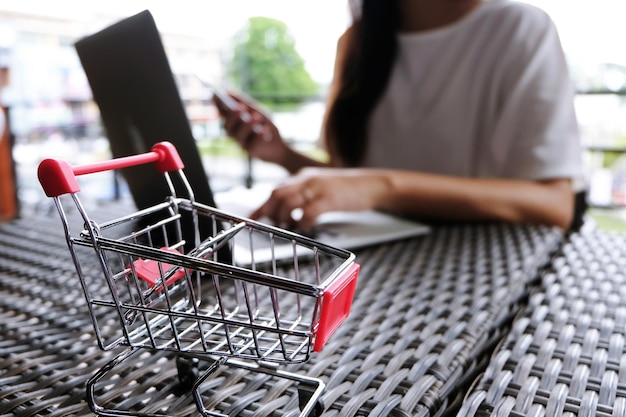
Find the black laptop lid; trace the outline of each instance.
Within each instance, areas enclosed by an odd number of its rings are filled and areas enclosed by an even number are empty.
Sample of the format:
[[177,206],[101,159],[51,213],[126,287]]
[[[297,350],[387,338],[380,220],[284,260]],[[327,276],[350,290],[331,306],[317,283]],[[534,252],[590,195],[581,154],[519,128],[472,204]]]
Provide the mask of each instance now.
[[[173,142],[185,164],[185,172],[199,201],[214,205],[213,198],[205,171],[155,22],[148,10],[111,25],[101,31],[76,42],[75,47],[91,87],[93,97],[99,108],[102,120],[114,157],[125,156],[149,151],[153,144],[165,140]],[[125,173],[125,177],[137,206],[143,208],[162,201],[167,194],[167,188],[160,175],[151,166],[136,168],[137,173]]]
[[[172,142],[176,147],[185,165],[184,171],[199,202],[215,206],[208,179],[201,160],[158,30],[150,12],[146,10],[108,27],[75,43],[75,47],[91,88],[93,97],[99,108],[102,120],[114,157],[126,156],[149,151],[153,144],[165,140]],[[170,190],[162,176],[150,165],[124,169],[123,174],[137,207],[144,208],[164,201]]]

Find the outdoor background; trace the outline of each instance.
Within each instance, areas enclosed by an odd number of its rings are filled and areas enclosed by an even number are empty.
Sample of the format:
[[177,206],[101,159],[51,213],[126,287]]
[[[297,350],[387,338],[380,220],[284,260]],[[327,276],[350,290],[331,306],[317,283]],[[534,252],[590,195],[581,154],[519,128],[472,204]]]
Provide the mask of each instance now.
[[[0,0],[0,103],[9,108],[14,139],[13,155],[15,163],[21,212],[28,215],[47,202],[35,178],[36,165],[42,158],[62,156],[75,164],[108,158],[108,144],[85,77],[73,47],[74,42],[117,21],[146,9],[151,11],[161,32],[164,44],[212,184],[217,190],[243,184],[246,171],[245,157],[223,135],[205,83],[245,89],[232,73],[236,48],[252,17],[264,17],[285,25],[287,40],[302,63],[302,69],[316,86],[314,91],[285,103],[284,97],[277,103],[261,94],[261,98],[285,137],[302,149],[313,151],[319,133],[326,91],[332,76],[336,40],[350,22],[346,0],[292,0],[164,1],[114,0],[105,2],[25,0],[19,1]],[[620,21],[626,13],[626,2],[619,0],[527,0],[547,11],[556,23],[570,66],[571,74],[578,92],[576,106],[586,151],[585,160],[589,171],[590,199],[595,206],[594,218],[605,227],[622,228],[622,206],[626,204],[626,163],[619,148],[626,147],[626,43],[626,26]],[[257,162],[252,167],[257,180],[273,179],[285,175],[280,169]],[[113,180],[105,179],[98,186],[87,189],[95,200],[111,198]]]

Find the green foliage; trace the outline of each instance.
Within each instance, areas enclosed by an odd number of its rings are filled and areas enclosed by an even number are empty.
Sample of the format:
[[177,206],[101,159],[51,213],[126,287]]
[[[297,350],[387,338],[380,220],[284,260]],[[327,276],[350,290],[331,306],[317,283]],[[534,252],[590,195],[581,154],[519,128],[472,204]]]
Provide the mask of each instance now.
[[622,233],[626,232],[626,221],[623,216],[623,210],[617,209],[610,210],[596,209],[590,209],[588,213],[598,229],[606,231],[613,231]]
[[626,149],[626,136],[620,136],[615,138],[611,141],[611,145],[617,149],[615,150],[609,150],[595,151],[597,152],[601,152],[602,156],[601,168],[611,168],[618,162],[624,159],[625,152],[619,148]]
[[[247,153],[231,138],[224,136],[224,137],[196,139],[196,143],[201,155],[206,156],[218,157],[247,158]],[[310,146],[312,147],[298,150],[310,158],[324,162],[328,162],[329,158],[328,154],[322,149],[316,146]]]
[[239,31],[235,37],[234,54],[229,66],[229,73],[234,83],[242,92],[260,102],[272,107],[282,104],[300,103],[318,94],[319,87],[305,68],[303,60],[295,48],[295,42],[284,22],[264,17],[254,17],[249,19],[246,27]]
[[603,159],[602,167],[605,168],[611,168],[619,160],[623,157],[624,153],[622,152],[614,152],[606,151],[608,152],[604,152]]
[[233,139],[226,137],[220,137],[216,138],[208,138],[198,139],[196,143],[201,155],[224,157],[231,157],[242,158],[247,157],[246,153]]

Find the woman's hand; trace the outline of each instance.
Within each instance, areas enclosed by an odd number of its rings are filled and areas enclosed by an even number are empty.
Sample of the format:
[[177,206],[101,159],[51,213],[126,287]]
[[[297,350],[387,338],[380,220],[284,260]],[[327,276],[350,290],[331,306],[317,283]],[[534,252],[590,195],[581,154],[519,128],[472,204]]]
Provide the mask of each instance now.
[[277,128],[266,114],[250,102],[234,94],[229,93],[230,98],[235,102],[228,105],[218,96],[214,95],[213,100],[224,120],[224,127],[228,135],[234,139],[251,156],[269,162],[277,163],[283,165],[289,151]]
[[292,174],[308,166],[314,166],[318,167],[327,166],[327,162],[313,159],[295,150],[288,145],[281,136],[277,128],[267,115],[249,101],[229,92],[228,101],[234,101],[228,105],[222,101],[218,95],[214,95],[213,100],[224,119],[224,127],[228,135],[234,139],[242,148],[248,152],[249,156],[280,165]]
[[302,230],[307,231],[312,229],[318,216],[323,213],[331,211],[359,211],[377,208],[384,197],[386,189],[386,182],[384,177],[373,174],[368,174],[363,170],[353,169],[306,168],[274,190],[269,198],[263,205],[249,216],[254,219],[268,218],[277,225],[295,227]]

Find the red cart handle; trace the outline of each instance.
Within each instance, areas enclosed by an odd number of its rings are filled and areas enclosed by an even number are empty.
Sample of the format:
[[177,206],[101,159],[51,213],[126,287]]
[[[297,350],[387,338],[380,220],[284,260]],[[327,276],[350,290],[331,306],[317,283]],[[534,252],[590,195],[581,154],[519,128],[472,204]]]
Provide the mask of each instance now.
[[165,141],[156,144],[152,147],[150,152],[131,156],[117,158],[106,161],[72,167],[66,161],[57,159],[45,159],[38,166],[38,178],[45,192],[48,197],[57,197],[61,195],[80,191],[80,187],[77,181],[76,176],[135,166],[154,162],[157,170],[161,173],[183,169],[184,165],[174,145]]

